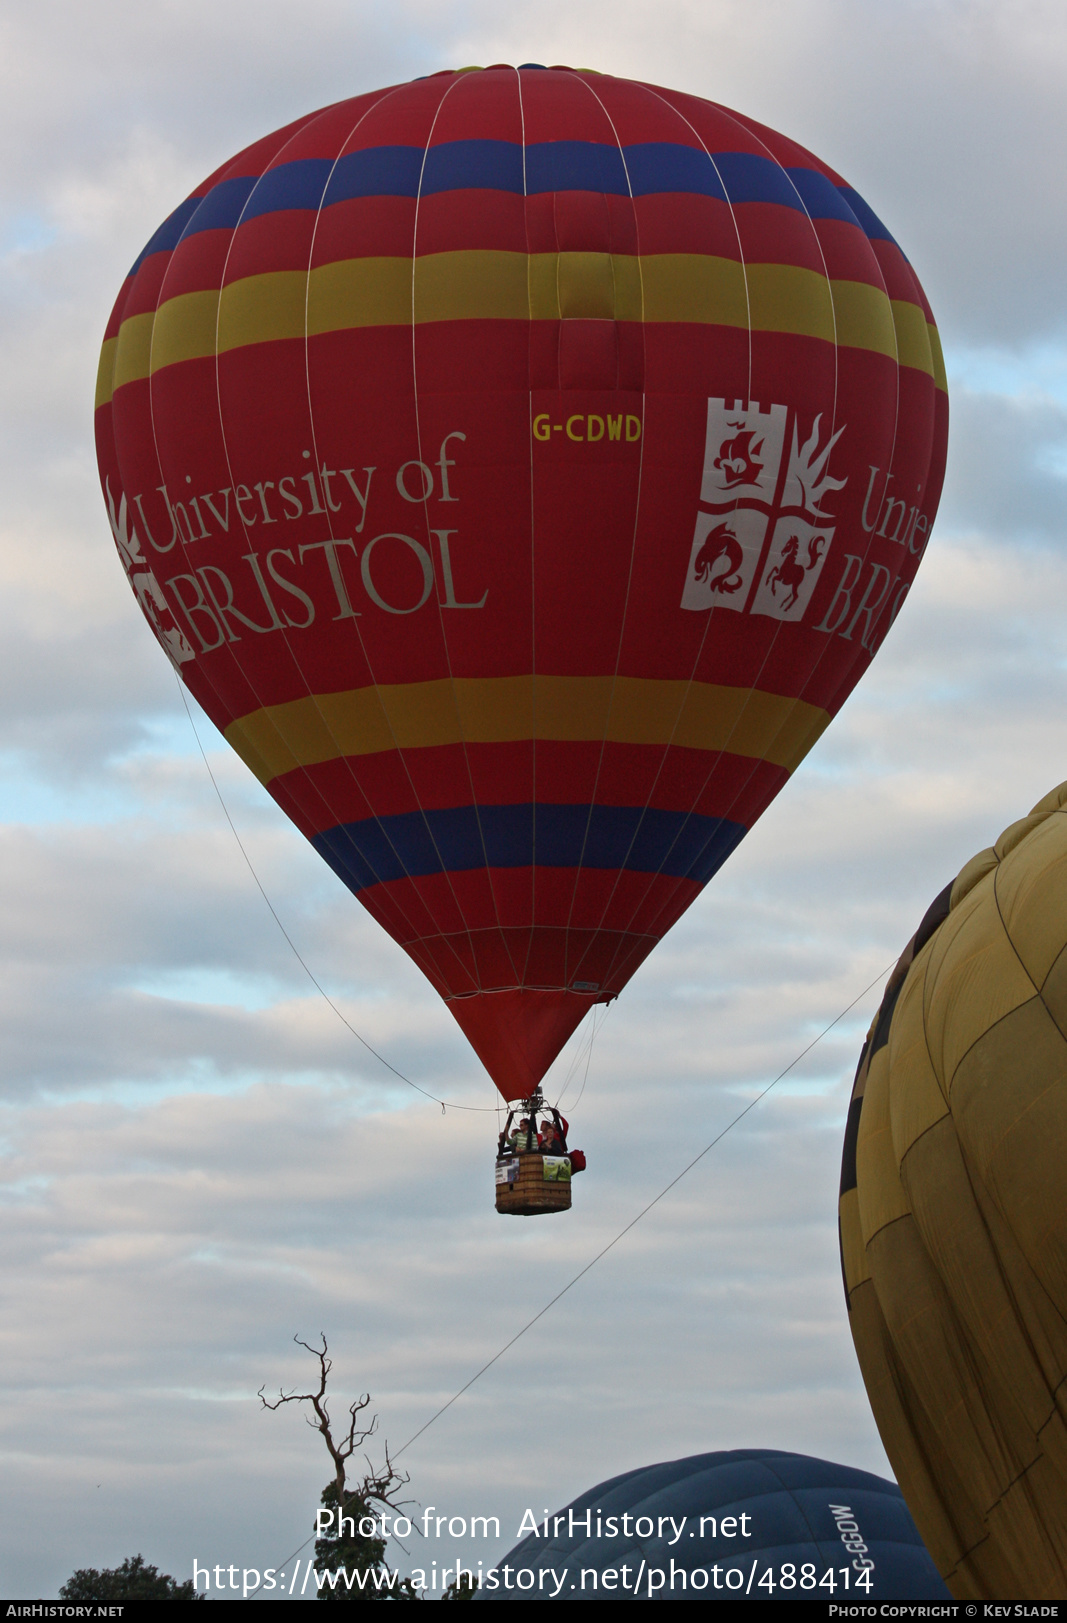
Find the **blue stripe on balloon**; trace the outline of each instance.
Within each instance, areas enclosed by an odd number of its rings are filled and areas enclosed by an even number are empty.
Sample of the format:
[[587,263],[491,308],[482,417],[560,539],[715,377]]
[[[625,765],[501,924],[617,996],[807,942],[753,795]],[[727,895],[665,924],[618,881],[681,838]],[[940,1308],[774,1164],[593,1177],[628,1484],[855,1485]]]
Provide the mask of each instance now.
[[135,275],[145,260],[157,252],[173,250],[181,239],[187,226],[205,199],[191,196],[178,206],[156,231],[135,260],[128,275]]
[[483,868],[576,867],[664,874],[705,884],[746,834],[745,826],[727,820],[658,809],[526,803],[414,812],[344,824],[313,837],[312,844],[350,889],[356,892],[381,882],[439,873]]
[[802,211],[802,203],[786,171],[776,162],[756,154],[736,152],[714,154],[714,160],[731,204],[758,203],[771,203]]
[[190,236],[204,230],[228,228],[232,230],[240,222],[250,196],[258,185],[262,184],[262,177],[241,176],[222,181],[205,196],[182,236]]
[[323,206],[362,197],[383,196],[417,197],[425,154],[423,148],[407,146],[382,146],[348,154],[338,159],[323,200]]
[[704,150],[670,143],[641,143],[623,149],[633,196],[669,193],[685,193],[712,197],[725,202],[727,195],[716,169],[716,163]]
[[264,173],[255,185],[242,218],[246,220],[284,210],[318,210],[334,163],[327,159],[303,159],[285,163]]
[[[427,149],[421,191],[424,196],[460,189],[489,189],[524,194],[523,148],[516,143],[484,139],[472,139],[445,143]],[[527,148],[527,162],[533,148]]]
[[442,143],[427,150],[413,146],[383,146],[350,153],[336,160],[302,159],[279,165],[259,177],[237,177],[222,181],[203,198],[188,199],[157,232],[134,265],[135,271],[149,254],[174,247],[182,236],[208,229],[235,228],[240,221],[287,209],[314,210],[356,198],[386,196],[413,198],[467,189],[497,190],[519,195],[575,190],[634,197],[668,193],[711,197],[734,204],[769,203],[808,213],[815,219],[835,219],[859,225],[871,239],[894,241],[883,224],[852,188],[835,186],[822,174],[799,166],[787,169],[759,154],[727,152],[708,155],[701,149],[669,142],[638,143],[623,149],[601,143],[577,141],[541,142],[525,147],[509,141],[472,139]]
[[598,143],[574,141],[556,141],[533,144],[526,148],[526,169],[527,191],[529,195],[560,191],[590,191],[604,194],[628,196],[630,192],[623,153],[617,147]]
[[805,208],[812,219],[833,219],[856,226],[858,222],[855,214],[837,186],[824,174],[801,167],[791,167],[786,171],[796,189]]
[[843,186],[838,189],[863,230],[870,240],[884,240],[899,246],[888,230],[861,196],[851,187]]

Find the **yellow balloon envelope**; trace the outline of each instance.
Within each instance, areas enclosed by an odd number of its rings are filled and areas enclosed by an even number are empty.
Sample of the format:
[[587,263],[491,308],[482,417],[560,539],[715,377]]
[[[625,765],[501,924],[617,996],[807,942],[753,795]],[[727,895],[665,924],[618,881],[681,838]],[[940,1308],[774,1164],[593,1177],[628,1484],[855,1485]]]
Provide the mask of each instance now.
[[1063,784],[969,863],[932,906],[896,967],[861,1056],[845,1140],[840,1201],[841,1253],[853,1338],[882,1441],[920,1532],[956,1598],[1064,1597],[1067,1585],[1067,787]]

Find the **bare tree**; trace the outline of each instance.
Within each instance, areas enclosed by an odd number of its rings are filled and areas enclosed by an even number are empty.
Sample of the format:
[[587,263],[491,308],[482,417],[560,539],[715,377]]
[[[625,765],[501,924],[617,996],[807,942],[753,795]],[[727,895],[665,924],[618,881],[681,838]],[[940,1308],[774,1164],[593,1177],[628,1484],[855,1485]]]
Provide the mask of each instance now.
[[[365,1393],[348,1407],[349,1424],[347,1434],[339,1443],[335,1440],[326,1400],[327,1380],[332,1367],[325,1334],[320,1332],[321,1348],[315,1348],[297,1335],[293,1338],[296,1344],[308,1350],[319,1362],[318,1391],[301,1393],[294,1391],[287,1394],[280,1388],[278,1401],[270,1402],[265,1397],[265,1386],[260,1388],[258,1395],[265,1410],[276,1411],[288,1403],[310,1403],[315,1417],[305,1416],[306,1422],[321,1433],[334,1465],[337,1501],[341,1505],[346,1497],[346,1466],[351,1457],[377,1430],[377,1416],[372,1416],[369,1426],[359,1427],[359,1416],[371,1405],[370,1393]],[[394,1468],[385,1443],[385,1465],[377,1471],[365,1454],[368,1473],[354,1493],[369,1504],[375,1502],[393,1509],[400,1508],[394,1499],[397,1490],[407,1485],[410,1477]]]
[[[306,1349],[318,1362],[318,1390],[285,1392],[282,1388],[276,1401],[267,1401],[264,1387],[258,1393],[263,1408],[273,1412],[290,1403],[310,1405],[312,1413],[304,1415],[308,1424],[322,1435],[333,1465],[333,1479],[324,1487],[319,1504],[331,1514],[324,1530],[316,1517],[315,1567],[327,1582],[317,1581],[320,1600],[370,1599],[419,1600],[411,1581],[385,1566],[387,1538],[381,1518],[385,1509],[401,1511],[408,1502],[397,1499],[398,1491],[408,1484],[409,1477],[395,1468],[385,1444],[385,1464],[377,1469],[367,1454],[363,1454],[367,1469],[361,1480],[346,1486],[347,1469],[353,1456],[378,1429],[375,1415],[366,1426],[360,1420],[372,1401],[367,1392],[347,1407],[348,1430],[336,1437],[327,1403],[327,1383],[332,1367],[325,1334],[320,1332],[321,1348],[294,1336],[296,1344]],[[360,1575],[374,1575],[373,1585],[368,1589]],[[359,1583],[354,1594],[353,1580]]]

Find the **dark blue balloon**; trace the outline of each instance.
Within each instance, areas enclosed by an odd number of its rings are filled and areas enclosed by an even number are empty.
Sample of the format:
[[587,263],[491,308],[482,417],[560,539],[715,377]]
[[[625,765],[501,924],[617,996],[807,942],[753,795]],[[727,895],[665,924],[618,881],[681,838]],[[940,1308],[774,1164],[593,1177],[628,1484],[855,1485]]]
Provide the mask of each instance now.
[[498,1564],[475,1599],[644,1599],[708,1600],[714,1597],[793,1599],[864,1603],[867,1599],[952,1600],[922,1542],[898,1486],[873,1474],[806,1456],[770,1450],[737,1450],[704,1454],[636,1469],[593,1487],[550,1520],[549,1536],[531,1534]]

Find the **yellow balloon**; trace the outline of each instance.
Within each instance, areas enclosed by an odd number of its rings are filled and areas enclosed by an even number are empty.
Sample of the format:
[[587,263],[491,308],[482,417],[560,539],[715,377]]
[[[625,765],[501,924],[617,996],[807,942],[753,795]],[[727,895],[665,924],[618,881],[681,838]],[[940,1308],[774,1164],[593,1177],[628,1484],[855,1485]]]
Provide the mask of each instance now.
[[1067,784],[1061,785],[970,862],[934,903],[895,969],[860,1059],[844,1146],[840,1206],[842,1263],[854,1343],[883,1444],[925,1543],[956,1598],[1062,1598],[1067,1592]]

